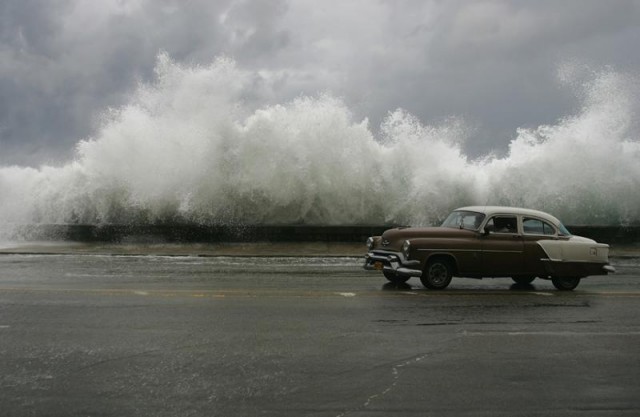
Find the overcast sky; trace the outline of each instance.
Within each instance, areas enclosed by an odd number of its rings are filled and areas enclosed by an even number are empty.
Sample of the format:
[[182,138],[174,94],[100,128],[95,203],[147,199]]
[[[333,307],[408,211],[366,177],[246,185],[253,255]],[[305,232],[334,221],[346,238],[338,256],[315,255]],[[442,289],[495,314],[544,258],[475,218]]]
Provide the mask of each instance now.
[[0,0],[0,164],[36,165],[69,160],[78,141],[92,135],[105,108],[123,106],[140,82],[152,82],[158,52],[165,51],[173,60],[186,65],[209,64],[218,56],[230,57],[241,69],[276,78],[270,95],[255,98],[257,106],[286,102],[302,94],[312,95],[327,92],[343,99],[356,118],[368,118],[374,132],[386,113],[402,107],[426,124],[437,124],[450,117],[461,118],[474,129],[463,149],[473,158],[491,151],[505,152],[518,127],[535,127],[575,113],[580,103],[573,90],[559,81],[558,73],[569,64],[597,70],[607,68],[637,76],[640,71],[640,1],[558,0],[543,1],[295,0]]

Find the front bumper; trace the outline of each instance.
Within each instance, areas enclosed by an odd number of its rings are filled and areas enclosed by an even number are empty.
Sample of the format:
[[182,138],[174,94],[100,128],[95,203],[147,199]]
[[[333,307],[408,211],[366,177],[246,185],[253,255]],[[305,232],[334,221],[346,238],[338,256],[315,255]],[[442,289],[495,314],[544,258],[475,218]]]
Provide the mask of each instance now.
[[365,262],[363,266],[365,270],[375,270],[387,272],[394,274],[397,276],[410,277],[421,277],[422,273],[419,260],[406,260],[402,254],[397,252],[383,251],[371,251],[365,255]]

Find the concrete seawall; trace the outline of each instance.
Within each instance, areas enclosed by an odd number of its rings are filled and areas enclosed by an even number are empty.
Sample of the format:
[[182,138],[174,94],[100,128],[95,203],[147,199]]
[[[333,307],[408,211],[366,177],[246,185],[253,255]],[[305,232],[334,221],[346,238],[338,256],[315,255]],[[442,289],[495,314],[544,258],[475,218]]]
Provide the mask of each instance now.
[[370,236],[380,234],[392,226],[375,226],[371,225],[341,226],[285,225],[205,225],[182,224],[180,225],[31,225],[20,227],[16,234],[17,239],[26,240],[62,241],[124,243],[209,243],[232,242],[363,242]]
[[[209,243],[232,242],[364,242],[369,236],[378,235],[395,225],[362,225],[340,226],[306,225],[198,225],[194,224],[166,225],[111,225],[29,225],[18,227],[14,237],[21,240],[32,241],[63,241],[121,243]],[[613,244],[634,244],[640,242],[640,226],[568,226],[569,230],[574,234],[591,238],[599,242]]]

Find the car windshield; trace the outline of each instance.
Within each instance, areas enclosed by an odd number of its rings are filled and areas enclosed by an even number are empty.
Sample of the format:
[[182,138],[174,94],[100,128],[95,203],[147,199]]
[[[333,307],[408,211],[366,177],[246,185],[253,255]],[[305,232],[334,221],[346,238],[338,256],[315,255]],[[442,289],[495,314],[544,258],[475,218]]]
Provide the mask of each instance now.
[[472,230],[478,230],[481,224],[485,217],[485,215],[481,213],[469,211],[453,211],[442,224],[441,227],[458,228],[462,228]]

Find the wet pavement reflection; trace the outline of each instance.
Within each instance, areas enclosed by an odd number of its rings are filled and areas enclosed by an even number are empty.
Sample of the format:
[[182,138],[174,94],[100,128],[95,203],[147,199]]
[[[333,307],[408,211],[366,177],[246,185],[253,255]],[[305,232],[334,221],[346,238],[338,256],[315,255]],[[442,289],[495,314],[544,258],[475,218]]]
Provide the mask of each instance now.
[[527,285],[514,284],[510,279],[455,279],[445,291],[424,290],[417,278],[402,284],[387,283],[382,274],[364,271],[360,257],[333,258],[315,257],[241,257],[64,255],[14,255],[0,255],[0,402],[4,415],[198,416],[223,415],[302,416],[415,415],[640,415],[640,361],[636,350],[640,343],[640,264],[636,258],[615,259],[618,275],[586,278],[574,292],[556,291],[550,282],[538,279]]

